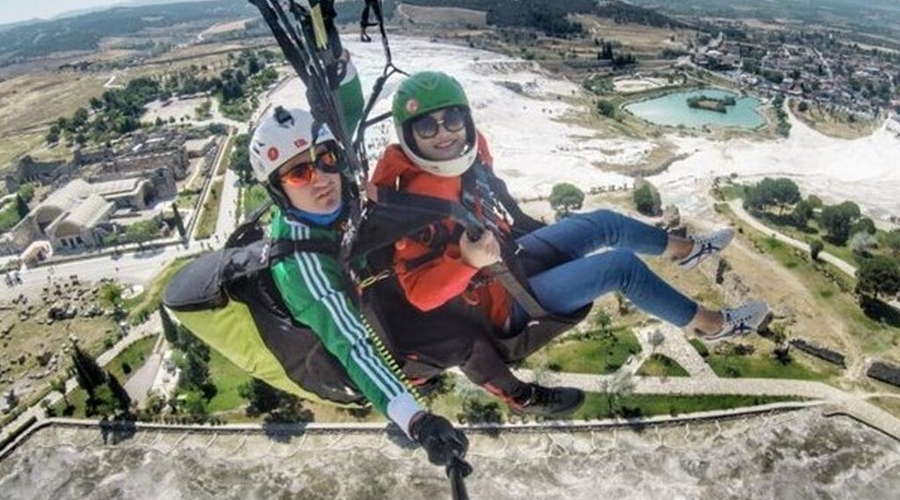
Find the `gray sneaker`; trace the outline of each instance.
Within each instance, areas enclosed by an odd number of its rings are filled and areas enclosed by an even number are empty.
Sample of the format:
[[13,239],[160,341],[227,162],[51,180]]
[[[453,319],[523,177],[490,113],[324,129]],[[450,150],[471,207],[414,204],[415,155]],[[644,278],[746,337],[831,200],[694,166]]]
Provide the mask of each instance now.
[[710,256],[720,252],[731,243],[735,235],[735,231],[730,228],[725,228],[704,235],[692,236],[694,245],[690,253],[678,263],[679,267],[684,270],[689,270],[694,268],[704,260]]
[[718,332],[710,336],[701,338],[708,342],[715,342],[746,334],[758,328],[768,315],[769,309],[766,303],[761,301],[751,301],[730,309],[725,309],[721,311],[725,321],[722,329]]

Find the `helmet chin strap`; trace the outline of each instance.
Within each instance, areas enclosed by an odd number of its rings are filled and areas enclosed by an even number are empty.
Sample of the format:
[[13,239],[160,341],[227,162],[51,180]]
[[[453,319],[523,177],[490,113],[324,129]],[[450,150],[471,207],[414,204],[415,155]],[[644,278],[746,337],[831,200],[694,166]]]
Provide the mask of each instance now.
[[269,182],[265,183],[265,187],[270,196],[275,204],[279,209],[284,210],[291,208],[293,206],[283,189],[277,181],[273,182],[270,178]]

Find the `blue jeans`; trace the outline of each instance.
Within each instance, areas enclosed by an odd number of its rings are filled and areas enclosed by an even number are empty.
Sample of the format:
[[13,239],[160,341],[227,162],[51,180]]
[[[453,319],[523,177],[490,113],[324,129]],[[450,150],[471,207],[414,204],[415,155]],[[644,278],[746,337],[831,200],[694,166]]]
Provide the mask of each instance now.
[[[668,236],[665,231],[609,210],[598,210],[593,212],[574,215],[521,237],[516,241],[521,247],[519,258],[537,300],[549,312],[561,315],[570,314],[608,292],[619,291],[640,309],[679,327],[687,325],[697,312],[698,305],[654,274],[635,253],[661,255],[667,246]],[[530,319],[526,311],[514,300],[510,318],[510,332],[521,331]],[[596,254],[591,253],[603,247],[612,247],[612,250]]]

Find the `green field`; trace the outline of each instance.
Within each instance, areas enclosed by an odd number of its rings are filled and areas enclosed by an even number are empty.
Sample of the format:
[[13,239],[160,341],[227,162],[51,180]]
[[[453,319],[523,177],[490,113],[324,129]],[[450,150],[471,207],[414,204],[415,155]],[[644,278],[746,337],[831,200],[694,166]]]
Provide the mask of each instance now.
[[209,238],[215,231],[221,203],[221,194],[224,182],[223,179],[214,180],[202,209],[201,216],[194,233],[195,240],[201,240]]
[[123,305],[125,309],[129,311],[129,321],[133,324],[138,324],[147,318],[151,314],[156,314],[160,306],[162,297],[166,286],[169,282],[179,270],[193,260],[193,256],[188,258],[179,258],[171,263],[159,273],[153,283],[141,294],[131,299],[125,301]]
[[656,377],[686,377],[690,375],[684,368],[675,361],[670,358],[660,354],[652,354],[641,366],[636,375]]
[[596,331],[587,334],[587,339],[580,339],[568,338],[554,343],[529,358],[525,363],[526,367],[534,369],[545,368],[552,371],[595,374],[606,374],[613,373],[621,367],[629,357],[641,352],[640,344],[631,331],[626,329],[621,329],[605,334]]
[[[834,312],[844,319],[847,329],[852,332],[863,352],[892,360],[900,359],[896,343],[900,329],[867,317],[861,310],[856,298],[852,293],[856,281],[827,264],[809,262],[808,253],[788,246],[745,225],[730,209],[726,204],[717,204],[716,210],[729,217],[743,233],[744,237],[757,249],[772,256],[784,267],[792,272],[803,286],[817,294],[816,307]],[[826,276],[826,272],[832,279]]]
[[207,409],[210,414],[238,409],[248,402],[238,394],[239,387],[250,381],[250,376],[221,355],[216,351],[211,349],[209,365],[210,378],[217,388],[217,392],[208,403]]
[[589,393],[584,404],[574,415],[572,419],[598,419],[609,418],[615,415],[630,417],[648,417],[660,415],[676,415],[718,410],[723,410],[788,401],[797,401],[797,398],[758,396],[720,395],[686,396],[662,395],[633,395],[625,396],[611,402],[605,394]]
[[806,355],[794,353],[790,362],[783,364],[776,360],[771,354],[758,351],[754,354],[743,356],[734,354],[726,355],[712,353],[705,359],[717,376],[729,378],[763,378],[825,381],[839,375],[841,371],[836,367],[810,359],[810,363],[799,363],[796,358],[801,355],[808,359]]
[[[123,386],[129,378],[141,367],[142,367],[151,353],[153,348],[157,341],[158,337],[156,335],[143,338],[135,342],[128,347],[109,363],[105,367]],[[124,372],[128,366],[128,373]]]

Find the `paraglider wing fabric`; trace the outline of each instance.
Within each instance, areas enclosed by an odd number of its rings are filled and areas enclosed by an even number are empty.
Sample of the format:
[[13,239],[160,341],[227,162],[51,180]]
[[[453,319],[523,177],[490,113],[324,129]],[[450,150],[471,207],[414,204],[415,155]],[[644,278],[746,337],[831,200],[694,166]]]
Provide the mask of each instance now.
[[272,353],[290,380],[321,398],[335,403],[365,405],[365,399],[355,386],[344,368],[336,358],[326,350],[318,336],[307,326],[295,323],[288,313],[269,272],[264,272],[253,276],[237,280],[229,284],[228,290],[231,297],[247,305],[255,327],[268,351]]

